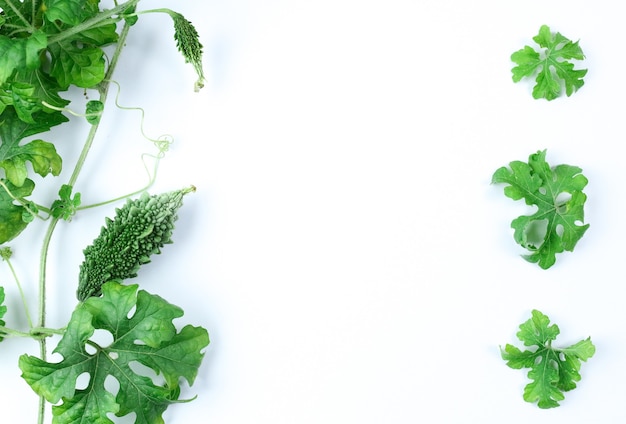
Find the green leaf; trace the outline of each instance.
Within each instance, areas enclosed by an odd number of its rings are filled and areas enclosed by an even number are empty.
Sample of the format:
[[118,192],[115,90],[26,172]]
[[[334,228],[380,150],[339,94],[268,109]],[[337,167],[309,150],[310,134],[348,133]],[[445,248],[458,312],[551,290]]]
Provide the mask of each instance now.
[[115,42],[118,40],[117,27],[113,22],[112,24],[102,25],[82,31],[71,38],[75,44],[78,42],[89,45],[92,47],[105,46]]
[[[84,88],[92,88],[101,82],[104,77],[106,64],[102,47],[118,41],[117,27],[113,19],[106,20],[77,33],[73,33],[73,27],[99,14],[98,0],[51,0],[45,13],[47,19],[55,22],[45,26],[51,39],[59,40],[48,45],[48,50],[50,54],[50,75],[57,80],[59,86],[64,90],[73,85]],[[63,37],[59,39],[54,37],[63,33]]]
[[126,23],[131,26],[135,24],[138,20],[138,16],[136,14],[135,16],[136,8],[136,4],[132,5],[124,11],[125,12],[120,15],[123,16]]
[[4,35],[0,35],[0,86],[4,84],[11,75],[17,70],[34,70],[40,66],[40,61],[39,52],[45,48],[47,44],[47,36],[41,31],[37,30],[27,38],[11,38]]
[[100,101],[96,100],[92,100],[86,103],[86,119],[90,124],[94,125],[99,123],[102,114],[104,109],[104,104]]
[[539,209],[531,216],[523,215],[513,220],[511,226],[514,230],[514,240],[532,253],[523,257],[530,262],[538,263],[541,268],[546,269],[552,266],[556,260],[556,254],[565,251],[572,251],[588,228],[590,224],[581,225],[584,220],[584,207],[587,197],[582,191],[588,181],[580,168],[568,165],[561,165],[551,168],[545,160],[546,150],[530,155],[528,163],[517,161],[509,163],[510,168],[501,167],[493,174],[492,183],[505,183],[504,194],[514,200],[524,199],[527,205],[535,205]]
[[52,216],[68,221],[76,214],[77,210],[81,203],[81,194],[77,193],[71,198],[72,190],[72,186],[64,184],[59,191],[59,195],[60,199],[55,200],[52,205],[51,210]]
[[98,1],[90,0],[47,0],[45,14],[46,18],[52,22],[59,21],[69,25],[74,26],[82,22],[86,19],[93,16],[99,12]]
[[5,106],[12,105],[14,108],[18,116],[22,121],[33,124],[36,123],[32,115],[42,109],[39,100],[35,95],[35,87],[30,84],[19,82],[14,82],[11,84],[7,84],[8,86],[7,94],[9,94],[10,98],[8,102],[3,102]]
[[[4,287],[0,286],[0,326],[5,326],[6,322],[2,319],[5,314],[7,311],[7,307],[3,305],[5,298],[5,296]],[[0,342],[3,341],[4,337],[3,338],[2,333],[0,330]]]
[[62,90],[54,79],[40,69],[34,70],[36,71],[18,72],[15,77],[14,81],[26,84],[29,86],[34,87],[33,97],[35,98],[42,109],[49,113],[62,114],[57,110],[48,108],[42,103],[44,102],[53,107],[58,108],[62,108],[68,105],[71,101],[61,98],[58,93]]
[[63,41],[49,46],[49,50],[52,56],[52,67],[50,73],[57,80],[59,85],[63,89],[67,89],[71,84],[84,88],[88,88],[93,87],[103,80],[105,73],[105,63],[103,50],[98,47],[79,46],[69,41]]
[[[44,396],[51,403],[63,402],[53,407],[54,424],[83,423],[113,423],[105,416],[111,412],[121,417],[134,411],[137,424],[149,424],[163,422],[162,414],[171,403],[179,402],[180,387],[179,383],[182,377],[191,385],[194,381],[203,357],[201,350],[209,344],[208,332],[200,327],[186,326],[178,333],[171,320],[183,316],[183,311],[158,296],[149,294],[143,290],[137,291],[137,285],[125,286],[115,282],[109,282],[102,287],[103,297],[93,297],[78,305],[72,316],[65,333],[54,351],[64,357],[60,363],[50,363],[29,355],[21,356],[19,362],[23,377],[37,394]],[[157,384],[150,378],[137,374],[132,365],[136,362],[150,368],[158,375],[162,375],[165,383]],[[108,346],[100,346],[90,339],[96,329],[107,330],[113,337],[113,342]],[[115,378],[121,386],[116,396],[105,389],[105,380],[109,376]],[[88,385],[85,389],[76,389],[76,378],[83,373],[88,373],[90,377]],[[88,353],[86,346],[95,349],[95,353]]]
[[0,87],[0,114],[2,114],[8,105],[9,106],[13,104],[13,96],[11,92],[10,87],[6,86],[4,87]]
[[25,202],[24,198],[32,194],[35,185],[32,180],[26,179],[20,188],[15,186],[10,182],[5,180],[0,180],[3,186],[0,186],[0,244],[10,241],[19,235],[26,227],[32,219],[31,214],[25,206],[14,199],[19,199]]
[[584,85],[583,77],[587,74],[587,70],[576,70],[570,60],[584,60],[584,54],[577,41],[573,42],[559,33],[552,34],[548,26],[544,25],[540,29],[539,34],[533,38],[538,45],[546,50],[541,54],[528,45],[511,55],[511,60],[517,64],[512,70],[512,77],[514,82],[518,82],[525,77],[533,77],[536,73],[536,84],[533,89],[533,95],[535,99],[544,98],[550,101],[560,96],[563,85],[568,97]]
[[533,349],[523,351],[512,345],[508,344],[501,351],[502,358],[506,361],[508,366],[514,369],[531,368],[527,376],[533,381],[525,387],[523,397],[525,401],[532,403],[537,402],[539,407],[544,409],[558,407],[560,402],[565,398],[563,393],[576,388],[576,382],[581,381],[580,369],[582,361],[586,361],[594,355],[595,347],[589,338],[580,341],[572,346],[560,349],[552,347],[552,343],[560,332],[556,325],[551,325],[548,317],[539,311],[533,309],[532,318],[520,325],[517,337],[525,345]]
[[34,171],[43,177],[48,174],[57,175],[61,172],[62,161],[53,144],[41,140],[34,140],[20,146],[20,142],[23,138],[42,132],[47,131],[53,126],[68,121],[62,114],[51,114],[40,112],[34,115],[35,123],[28,123],[20,120],[13,108],[7,108],[0,117],[0,168],[4,168],[8,180],[16,186],[21,186],[29,175],[25,162],[30,161]]

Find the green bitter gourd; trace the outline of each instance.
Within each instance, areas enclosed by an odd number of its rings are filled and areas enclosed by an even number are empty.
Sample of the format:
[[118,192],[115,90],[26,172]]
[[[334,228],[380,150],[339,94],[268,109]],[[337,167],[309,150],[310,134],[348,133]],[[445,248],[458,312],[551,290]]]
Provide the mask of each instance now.
[[122,208],[116,209],[116,215],[113,220],[107,218],[99,236],[94,240],[93,244],[84,249],[84,260],[80,267],[77,297],[81,302],[90,297],[101,295],[101,288],[104,283],[114,280],[119,281],[135,277],[141,265],[150,262],[151,254],[159,254],[162,247],[166,244],[172,243],[171,237],[177,217],[177,212],[182,205],[183,195],[196,190],[192,187],[151,196],[144,192],[142,196],[133,200],[128,200]]

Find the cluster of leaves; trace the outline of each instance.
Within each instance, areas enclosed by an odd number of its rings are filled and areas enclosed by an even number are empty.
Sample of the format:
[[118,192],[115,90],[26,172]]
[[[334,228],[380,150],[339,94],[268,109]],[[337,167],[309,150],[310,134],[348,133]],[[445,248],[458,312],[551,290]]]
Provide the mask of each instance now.
[[[41,176],[60,175],[63,160],[52,143],[41,138],[23,143],[24,139],[49,131],[53,127],[68,121],[62,110],[70,103],[59,94],[73,87],[96,89],[103,81],[108,67],[103,48],[118,41],[117,22],[123,19],[136,23],[135,7],[139,0],[130,0],[109,10],[100,10],[99,0],[24,0],[19,2],[0,0],[0,168],[4,169],[5,177],[1,179],[0,215],[1,229],[0,244],[14,239],[24,228],[29,221],[17,219],[18,215],[27,212],[25,197],[32,195],[33,184],[26,164],[30,162],[33,171]],[[173,17],[177,47],[187,62],[191,63],[198,74],[197,88],[202,87],[204,79],[202,68],[202,46],[197,32],[191,23],[180,14],[166,9],[161,9]],[[86,117],[91,124],[97,124],[104,105],[98,101],[91,101],[87,104]]]
[[574,64],[568,60],[583,60],[585,56],[577,41],[573,42],[559,33],[553,34],[548,26],[544,25],[540,28],[538,35],[532,38],[540,47],[544,49],[541,53],[527,45],[522,49],[515,52],[511,55],[511,60],[517,64],[512,70],[512,77],[514,82],[518,82],[523,78],[536,76],[536,83],[533,89],[532,94],[535,99],[544,98],[548,100],[552,100],[560,96],[564,85],[568,97],[584,85],[583,77],[587,74],[587,69],[574,69]]
[[[62,338],[55,351],[63,356],[63,361],[54,363],[24,354],[19,362],[23,377],[40,396],[53,403],[54,423],[96,422],[111,423],[106,414],[126,415],[135,412],[137,423],[163,422],[162,415],[170,403],[179,402],[181,378],[193,385],[203,355],[202,351],[209,343],[207,331],[200,327],[187,326],[178,332],[171,321],[183,315],[183,311],[157,296],[120,284],[165,243],[169,243],[176,210],[182,203],[182,195],[192,190],[180,190],[178,197],[168,194],[170,203],[146,195],[128,207],[128,221],[115,226],[124,243],[103,243],[99,245],[101,273],[99,283],[83,293],[66,329],[58,330],[31,327],[29,334],[5,327],[4,287],[0,287],[0,342],[6,334],[17,334],[38,339],[45,353],[45,336],[62,332]],[[44,134],[69,120],[64,114],[69,103],[63,93],[73,88],[92,89],[100,93],[100,99],[86,102],[85,118],[92,126],[91,138],[100,121],[110,77],[129,27],[138,21],[136,9],[139,0],[114,1],[114,8],[102,9],[98,0],[0,0],[0,245],[16,238],[42,210],[55,219],[71,220],[81,206],[81,193],[74,193],[71,183],[62,185],[57,198],[49,207],[38,205],[30,199],[35,189],[37,177],[56,176],[62,172],[63,160],[55,146]],[[175,45],[197,73],[196,90],[203,86],[202,49],[198,33],[192,24],[180,14],[167,9],[154,9],[143,13],[166,13],[173,18]],[[91,338],[96,330],[107,330],[115,340],[108,346],[100,346]],[[163,376],[164,383],[159,383],[134,371],[134,364],[140,364]],[[124,258],[131,264],[125,275],[114,275],[121,263],[112,261],[113,257]],[[76,379],[85,372],[90,376],[86,389],[76,389]],[[104,47],[119,44],[112,59],[106,57]],[[110,391],[108,376],[114,378],[120,386],[115,394]],[[8,261],[10,248],[0,248],[0,256]],[[84,160],[82,154],[72,178],[78,174]],[[45,300],[45,284],[40,283],[40,297]],[[44,322],[45,308],[40,308],[40,323]],[[118,33],[118,24],[124,20],[124,30]],[[164,210],[167,205],[173,208],[169,213]],[[43,259],[49,247],[45,244]],[[38,419],[43,422],[43,409]]]
[[[209,343],[208,333],[201,327],[186,326],[178,333],[171,320],[183,316],[183,311],[159,297],[140,290],[137,294],[137,285],[124,286],[116,282],[109,282],[102,287],[102,297],[92,297],[79,304],[73,313],[67,328],[55,351],[64,357],[59,363],[50,363],[29,355],[21,355],[19,363],[23,377],[37,393],[53,404],[63,402],[53,407],[54,422],[60,424],[81,422],[114,423],[106,417],[109,412],[121,417],[134,411],[137,424],[149,424],[163,421],[162,414],[169,405],[179,401],[181,377],[191,385],[194,381],[203,356],[201,352]],[[133,362],[144,365],[163,377],[164,382],[158,385],[150,378],[133,371]],[[108,346],[101,346],[91,339],[96,329],[107,330],[113,337],[113,342]],[[85,389],[76,389],[77,379],[83,373],[89,373],[89,381]],[[116,394],[107,389],[107,379],[110,375],[120,384]],[[88,353],[87,345],[96,352]]]
[[[51,142],[39,138],[22,144],[25,138],[47,132],[53,127],[68,121],[61,111],[70,102],[59,95],[71,86],[92,88],[100,84],[105,75],[105,59],[103,47],[118,40],[117,27],[112,19],[102,19],[93,27],[86,24],[91,20],[96,20],[100,13],[98,1],[81,1],[59,0],[48,1],[26,0],[19,2],[0,0],[2,11],[0,22],[0,165],[5,171],[1,196],[0,220],[3,224],[0,236],[0,244],[13,239],[24,229],[28,221],[20,217],[27,211],[25,198],[31,195],[35,184],[29,177],[27,162],[31,164],[33,171],[43,177],[61,173],[62,159]],[[14,205],[14,199],[20,200]]]
[[528,377],[533,381],[525,387],[523,395],[524,400],[531,403],[537,402],[538,406],[543,409],[558,407],[560,401],[564,399],[564,393],[576,388],[576,382],[581,380],[580,370],[582,361],[586,361],[594,355],[595,347],[589,338],[580,341],[566,348],[556,348],[551,345],[561,331],[555,323],[551,325],[548,317],[539,311],[533,309],[531,318],[519,326],[520,330],[517,334],[518,339],[527,347],[532,348],[522,351],[513,345],[507,344],[500,354],[510,368],[516,369],[529,368]]
[[[587,197],[582,191],[588,182],[580,168],[568,165],[551,166],[545,161],[546,149],[530,155],[528,162],[514,161],[507,166],[497,169],[492,177],[492,183],[503,183],[505,195],[514,200],[524,200],[527,205],[536,206],[536,211],[531,215],[522,215],[512,221],[515,241],[530,252],[524,258],[546,270],[555,264],[557,253],[573,250],[590,225],[584,223],[584,207]],[[581,378],[580,373],[581,361],[585,361],[594,355],[595,347],[588,338],[566,348],[555,348],[551,345],[561,330],[542,313],[533,309],[532,317],[521,325],[517,336],[524,345],[531,348],[523,351],[508,343],[500,352],[509,367],[516,369],[529,368],[528,377],[533,381],[524,388],[523,399],[536,404],[543,409],[558,407],[560,401],[564,399],[564,392],[574,389]],[[585,57],[578,41],[573,42],[559,33],[553,34],[548,26],[543,25],[533,40],[544,50],[540,52],[527,45],[510,56],[516,66],[512,68],[512,80],[519,83],[523,78],[536,76],[532,94],[535,99],[546,98],[549,102],[560,96],[564,87],[568,97],[583,86],[587,69],[575,69],[570,60],[583,60]]]
[[575,246],[589,227],[589,224],[578,225],[584,221],[584,207],[587,197],[582,191],[588,182],[581,169],[575,166],[559,165],[553,168],[545,161],[546,149],[529,156],[528,163],[517,161],[510,162],[509,167],[501,167],[493,174],[492,183],[503,183],[508,185],[504,188],[505,195],[514,200],[524,199],[527,205],[534,205],[538,208],[534,214],[520,216],[512,221],[511,226],[514,230],[514,241],[532,253],[522,256],[530,262],[537,263],[543,270],[550,267],[556,262],[556,254],[565,251],[573,251]]

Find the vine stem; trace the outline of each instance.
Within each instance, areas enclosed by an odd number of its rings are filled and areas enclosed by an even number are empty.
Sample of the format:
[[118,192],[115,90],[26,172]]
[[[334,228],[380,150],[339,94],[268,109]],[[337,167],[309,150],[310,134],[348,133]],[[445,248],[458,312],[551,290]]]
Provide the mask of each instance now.
[[0,336],[5,337],[5,336],[12,337],[34,338],[49,337],[53,335],[63,335],[67,328],[58,329],[48,328],[43,328],[33,327],[30,331],[26,332],[13,329],[8,327],[0,326]]
[[[45,328],[46,322],[46,274],[48,253],[52,236],[60,218],[52,217],[44,237],[40,258],[39,269],[39,289],[38,328]],[[105,105],[109,89],[111,77],[117,64],[120,55],[125,45],[126,39],[130,29],[130,25],[126,21],[119,36],[115,50],[103,81],[97,87],[99,94],[99,101]],[[99,126],[100,120],[92,125],[80,155],[75,165],[74,170],[67,184],[73,187],[76,182],[92,146]],[[39,404],[38,421],[39,424],[44,424],[46,404],[45,398],[40,396]],[[47,355],[46,338],[42,337],[39,341],[41,359],[45,361]],[[138,1],[131,0],[123,6],[125,7]]]
[[9,268],[15,282],[18,288],[27,320],[29,325],[29,328],[33,329],[33,323],[26,298],[20,281],[10,259],[6,258],[5,260]]

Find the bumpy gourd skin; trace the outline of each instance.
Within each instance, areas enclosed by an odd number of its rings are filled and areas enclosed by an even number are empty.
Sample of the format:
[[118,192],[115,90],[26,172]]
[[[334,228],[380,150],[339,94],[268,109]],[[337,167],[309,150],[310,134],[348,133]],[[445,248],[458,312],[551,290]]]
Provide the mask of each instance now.
[[107,218],[99,236],[94,240],[93,244],[84,249],[85,261],[80,265],[79,283],[77,294],[78,301],[83,301],[92,296],[100,296],[102,284],[112,280],[121,281],[125,279],[135,277],[141,265],[150,262],[151,254],[159,254],[162,247],[172,242],[171,237],[177,217],[177,211],[182,205],[182,199],[185,194],[195,191],[195,187],[188,188],[151,196],[145,193],[138,199],[130,200],[121,208],[116,210],[116,217],[112,220]]

